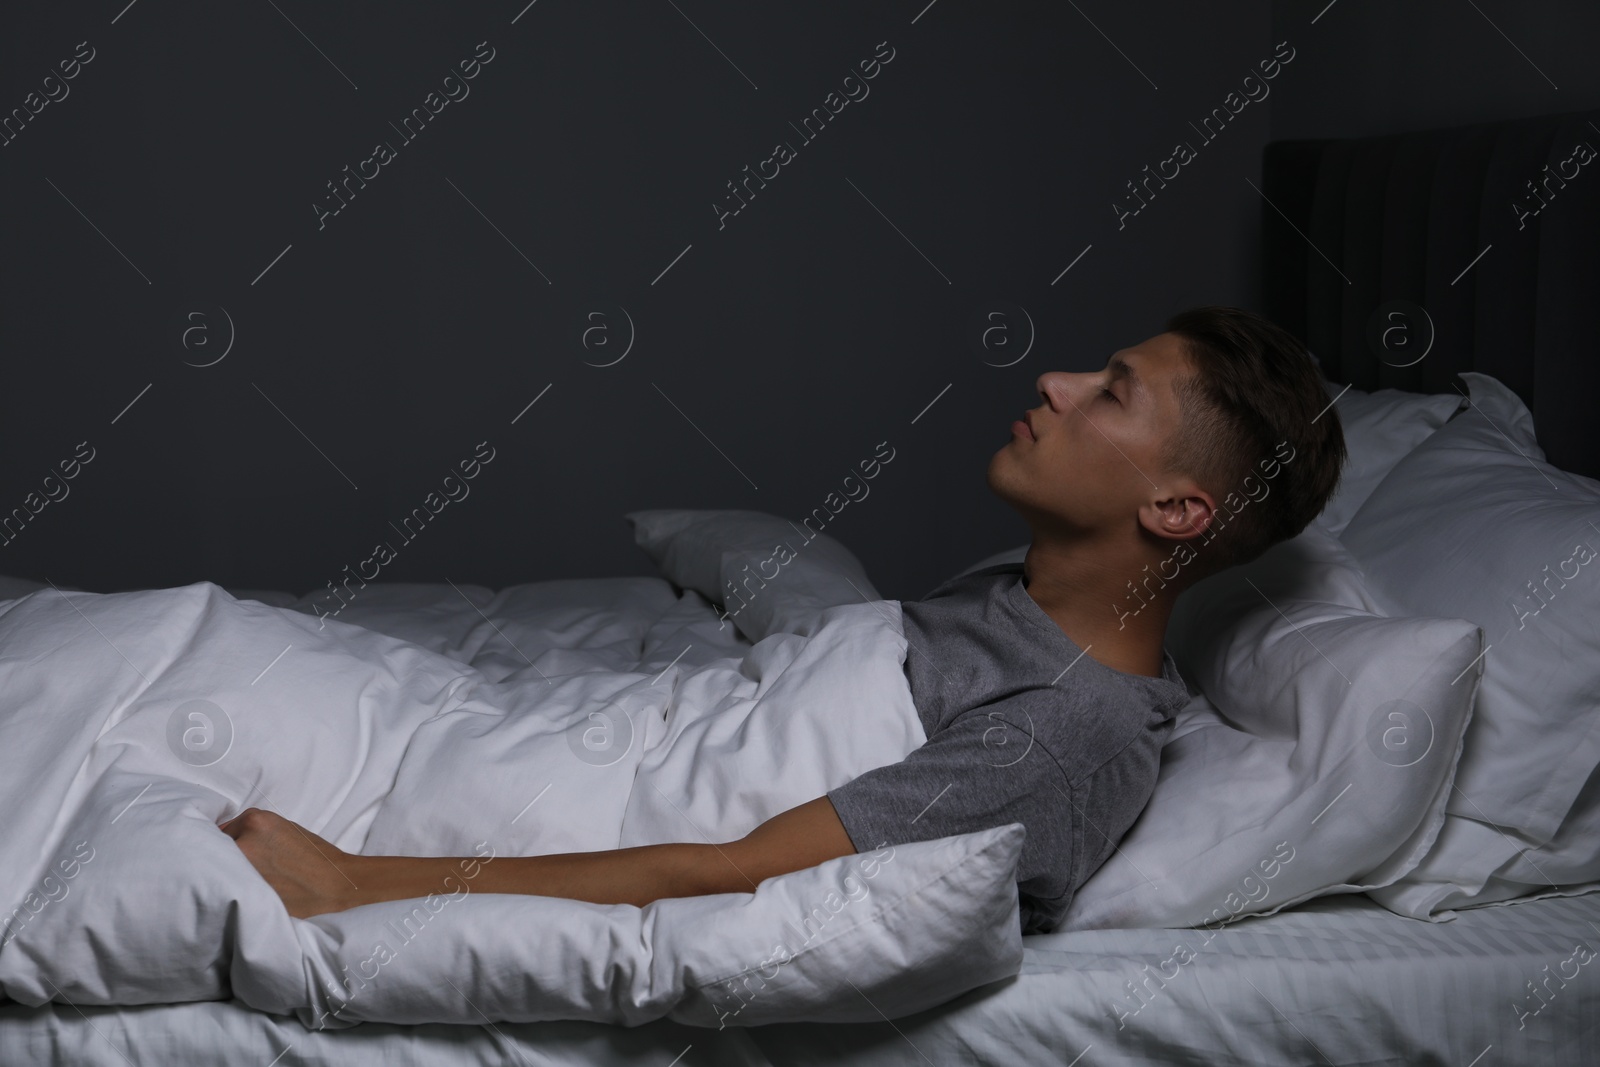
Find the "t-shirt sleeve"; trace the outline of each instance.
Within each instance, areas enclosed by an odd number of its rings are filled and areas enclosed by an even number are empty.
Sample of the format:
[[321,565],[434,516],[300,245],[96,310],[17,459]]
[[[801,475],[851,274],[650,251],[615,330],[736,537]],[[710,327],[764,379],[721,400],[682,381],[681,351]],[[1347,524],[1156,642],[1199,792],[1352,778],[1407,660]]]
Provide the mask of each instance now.
[[1026,831],[1017,877],[1019,892],[1042,901],[1056,899],[1072,891],[1074,824],[1071,787],[1055,761],[1034,738],[1030,719],[1020,708],[990,705],[968,712],[897,763],[870,770],[827,794],[857,851],[974,832],[1014,822],[1022,823]]

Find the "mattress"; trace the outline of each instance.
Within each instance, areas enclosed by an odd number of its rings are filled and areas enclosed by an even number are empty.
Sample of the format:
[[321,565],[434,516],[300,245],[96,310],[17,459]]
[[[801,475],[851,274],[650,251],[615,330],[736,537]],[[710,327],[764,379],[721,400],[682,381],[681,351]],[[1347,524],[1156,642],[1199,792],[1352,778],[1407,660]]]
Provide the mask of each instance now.
[[[1276,914],[1229,924],[1204,943],[1202,931],[1133,929],[1030,935],[1020,977],[979,989],[939,1008],[890,1023],[778,1025],[749,1029],[698,1029],[664,1021],[633,1028],[574,1023],[397,1026],[370,1023],[345,1031],[310,1031],[294,1020],[219,1002],[134,1008],[0,1007],[0,1064],[153,1065],[206,1062],[368,1065],[564,1064],[755,1065],[1094,1064],[1342,1064],[1462,1067],[1512,1064],[1579,1065],[1600,1063],[1600,978],[1574,959],[1575,948],[1600,946],[1600,894],[1470,909],[1451,922],[1432,924],[1393,915],[1360,895],[1326,897]],[[1195,949],[1187,963],[1168,962],[1181,942]]]

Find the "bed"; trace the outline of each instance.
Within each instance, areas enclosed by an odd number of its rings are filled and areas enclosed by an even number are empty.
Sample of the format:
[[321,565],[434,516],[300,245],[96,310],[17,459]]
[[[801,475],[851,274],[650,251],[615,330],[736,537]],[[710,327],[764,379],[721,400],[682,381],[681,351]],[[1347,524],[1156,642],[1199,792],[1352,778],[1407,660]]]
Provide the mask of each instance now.
[[1423,1065],[1592,1063],[1600,1029],[1594,994],[1576,989],[1519,1030],[1513,1008],[1542,967],[1570,956],[1575,938],[1595,943],[1600,897],[1591,894],[1467,912],[1450,924],[1435,925],[1395,916],[1361,896],[1329,897],[1265,918],[1244,920],[1221,930],[1186,984],[1175,983],[1139,1017],[1139,1025],[1119,1031],[1111,1010],[1122,982],[1137,978],[1140,963],[1170,956],[1175,931],[1118,930],[1032,936],[1020,977],[964,995],[944,1007],[888,1023],[782,1025],[716,1031],[661,1021],[634,1029],[579,1022],[412,1027],[370,1023],[347,1033],[313,1033],[295,1021],[218,1002],[132,1008],[0,1008],[0,1056],[6,1063],[147,1064],[230,1062],[349,1065],[570,1064],[734,1064],[745,1065],[1053,1063],[1108,1064],[1372,1064]]
[[[1600,1026],[1596,997],[1578,985],[1519,1026],[1514,1006],[1528,996],[1522,984],[1571,954],[1575,940],[1600,945],[1600,893],[1464,911],[1450,923],[1421,922],[1393,914],[1359,893],[1314,899],[1274,915],[1246,918],[1216,929],[1099,929],[1029,936],[1018,976],[973,990],[939,1007],[889,1021],[717,1028],[658,1021],[632,1028],[569,1021],[405,1026],[369,1022],[348,1031],[317,1031],[296,1020],[223,1001],[131,1007],[77,1007],[62,1003],[0,1006],[0,1063],[100,1063],[247,1062],[371,1064],[528,1063],[622,1063],[859,1064],[1088,1062],[1468,1064],[1486,1052],[1501,1063],[1583,1063]],[[567,648],[608,645],[628,619],[642,633],[685,601],[661,578],[569,582],[540,609],[503,610],[515,597],[473,587],[393,587],[361,606],[360,623],[405,632],[409,638],[508,672],[548,650],[533,635],[556,630]],[[1181,942],[1196,950],[1178,978],[1129,994]],[[574,602],[594,605],[583,623],[573,626],[568,609]],[[718,631],[705,627],[699,654],[711,656]]]
[[[1351,891],[1292,895],[1271,913],[1228,916],[1222,924],[1141,925],[1114,915],[970,956],[973,972],[962,982],[958,940],[922,961],[942,974],[915,998],[891,1003],[870,981],[870,958],[856,959],[865,989],[827,1002],[839,1020],[722,1025],[701,1006],[618,1025],[572,1020],[512,1021],[494,1009],[452,1024],[367,1021],[348,1029],[313,1029],[299,1016],[225,999],[101,1006],[67,995],[40,1004],[0,1003],[0,1063],[499,1063],[818,1064],[1025,1063],[1586,1064],[1600,1051],[1600,990],[1588,964],[1600,942],[1600,898],[1570,814],[1542,836],[1530,825],[1520,847],[1477,887],[1481,902],[1443,894],[1411,870],[1469,816],[1453,795],[1482,796],[1445,758],[1432,817],[1393,836],[1414,885],[1366,870],[1350,871]],[[1361,488],[1322,543],[1393,538],[1368,501],[1415,492],[1395,483],[1448,425],[1466,425],[1456,402],[1468,392],[1511,430],[1526,404],[1528,439],[1516,455],[1532,463],[1533,435],[1553,471],[1600,475],[1600,428],[1581,411],[1597,382],[1582,300],[1600,281],[1600,186],[1575,181],[1535,227],[1510,206],[1524,177],[1564,157],[1591,116],[1569,116],[1369,140],[1270,145],[1263,177],[1268,312],[1308,338],[1330,381],[1352,385],[1349,426],[1372,414],[1374,434],[1414,416],[1419,427]],[[552,684],[553,667],[618,656],[628,669],[692,672],[750,652],[760,634],[804,632],[812,624],[784,614],[793,604],[770,597],[733,627],[712,597],[725,578],[716,543],[698,553],[658,554],[664,577],[571,580],[494,590],[448,586],[369,586],[341,612],[339,621],[469,667],[506,690]],[[858,610],[879,604],[866,577],[822,540],[802,558],[846,577]],[[225,600],[315,615],[311,599],[273,591],[235,590]],[[1592,634],[1593,619],[1556,610],[1592,594],[1577,583],[1537,621]],[[1595,803],[1591,764],[1576,775],[1567,804],[1575,812]],[[1408,608],[1396,590],[1377,590],[1363,609],[1375,616]],[[1482,681],[1487,649],[1470,658],[1453,631],[1440,640]],[[1540,888],[1515,862],[1534,852],[1556,876]],[[1386,388],[1434,398],[1399,409],[1370,400]],[[1475,710],[1467,700],[1452,735],[1442,715],[1432,728],[1462,744]],[[1200,737],[1206,695],[1228,707],[1217,691],[1197,695],[1184,737]],[[1373,553],[1358,560],[1375,574],[1417,567]],[[1594,507],[1587,483],[1560,484],[1572,508]],[[222,591],[191,594],[196,619],[224,603]],[[695,534],[694,514],[660,515],[678,537]],[[352,834],[374,825],[368,809],[347,820]],[[13,582],[0,595],[19,599],[32,587]],[[995,981],[971,981],[987,967],[1006,972]],[[417,722],[436,721],[441,709],[419,707]],[[982,919],[997,930],[1015,911]],[[1381,331],[1403,322],[1405,342]],[[863,609],[862,633],[879,634]]]

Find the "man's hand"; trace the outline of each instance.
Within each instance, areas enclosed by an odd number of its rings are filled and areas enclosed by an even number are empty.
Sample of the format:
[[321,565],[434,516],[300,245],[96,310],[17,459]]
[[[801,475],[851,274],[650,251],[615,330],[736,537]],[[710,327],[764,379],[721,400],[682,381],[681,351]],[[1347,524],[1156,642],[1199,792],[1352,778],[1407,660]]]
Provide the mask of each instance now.
[[358,904],[354,874],[361,857],[346,853],[295,823],[275,813],[251,807],[218,827],[236,841],[242,852],[283,901],[291,917],[302,918],[342,910]]

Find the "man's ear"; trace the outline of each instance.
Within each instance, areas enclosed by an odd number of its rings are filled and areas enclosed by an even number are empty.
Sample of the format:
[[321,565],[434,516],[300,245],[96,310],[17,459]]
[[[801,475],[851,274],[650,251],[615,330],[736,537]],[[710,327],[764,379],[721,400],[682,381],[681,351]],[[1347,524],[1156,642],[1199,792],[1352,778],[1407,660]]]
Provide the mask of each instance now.
[[1210,494],[1193,482],[1186,482],[1177,486],[1166,496],[1149,501],[1140,509],[1139,520],[1142,527],[1162,539],[1177,542],[1193,540],[1205,532],[1215,518],[1215,503]]

